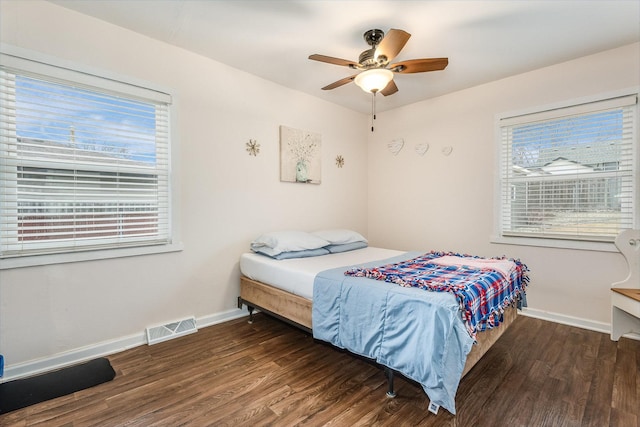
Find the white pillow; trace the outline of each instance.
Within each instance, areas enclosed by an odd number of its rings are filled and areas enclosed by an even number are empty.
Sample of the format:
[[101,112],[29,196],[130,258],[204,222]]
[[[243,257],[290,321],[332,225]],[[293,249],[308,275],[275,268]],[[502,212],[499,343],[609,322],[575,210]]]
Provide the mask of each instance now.
[[328,229],[326,230],[321,230],[311,233],[314,235],[328,241],[332,244],[344,244],[358,242],[367,242],[367,239],[357,232],[351,230],[345,229]]
[[283,252],[300,251],[320,248],[331,244],[326,240],[312,234],[300,231],[280,231],[267,233],[260,236],[251,243],[251,250],[267,253],[271,256],[277,255]]

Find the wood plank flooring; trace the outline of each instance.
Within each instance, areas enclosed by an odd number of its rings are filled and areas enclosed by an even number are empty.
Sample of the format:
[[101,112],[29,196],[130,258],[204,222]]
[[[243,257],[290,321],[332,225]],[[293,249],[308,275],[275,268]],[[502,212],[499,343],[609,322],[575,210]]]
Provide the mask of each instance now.
[[417,384],[396,375],[395,386],[398,396],[394,399],[386,398],[386,381],[381,367],[314,340],[303,332],[281,321],[259,314],[252,325],[242,319],[201,329],[198,333],[151,346],[141,346],[108,357],[117,373],[112,382],[0,416],[1,426],[299,426],[591,426],[640,427],[640,342],[623,338],[617,343],[610,341],[608,335],[521,316],[462,381],[456,397],[457,416],[441,409],[436,416],[427,411],[428,398]]

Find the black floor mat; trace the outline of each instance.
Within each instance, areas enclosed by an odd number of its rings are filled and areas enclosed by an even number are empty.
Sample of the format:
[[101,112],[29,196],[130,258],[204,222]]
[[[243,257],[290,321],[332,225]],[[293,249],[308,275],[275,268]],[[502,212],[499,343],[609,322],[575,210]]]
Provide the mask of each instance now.
[[0,414],[6,413],[48,400],[76,392],[112,380],[116,374],[107,358],[98,358],[82,364],[72,366],[48,373],[22,379],[15,380],[0,384]]

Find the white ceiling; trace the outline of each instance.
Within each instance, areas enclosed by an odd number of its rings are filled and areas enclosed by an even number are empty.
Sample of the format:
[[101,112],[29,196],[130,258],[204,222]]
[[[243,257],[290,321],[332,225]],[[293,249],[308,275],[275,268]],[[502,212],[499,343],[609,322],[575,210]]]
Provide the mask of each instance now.
[[506,1],[490,0],[357,1],[187,0],[49,0],[54,3],[189,50],[263,78],[363,113],[371,110],[371,97],[352,83],[330,91],[322,91],[321,87],[355,73],[349,68],[308,60],[310,54],[323,54],[357,62],[359,54],[368,47],[361,35],[368,29],[403,29],[413,35],[393,62],[416,58],[449,57],[449,65],[445,70],[427,73],[394,75],[399,92],[388,97],[378,96],[376,109],[383,111],[520,73],[631,43],[640,41],[640,0],[514,0]]

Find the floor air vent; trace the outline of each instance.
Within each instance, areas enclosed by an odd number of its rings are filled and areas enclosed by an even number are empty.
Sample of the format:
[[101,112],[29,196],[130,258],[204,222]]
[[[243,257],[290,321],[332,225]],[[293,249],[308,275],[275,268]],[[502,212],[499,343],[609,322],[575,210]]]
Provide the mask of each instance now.
[[196,321],[194,317],[189,318],[158,326],[152,327],[146,329],[148,344],[150,345],[155,344],[185,335],[197,332]]

